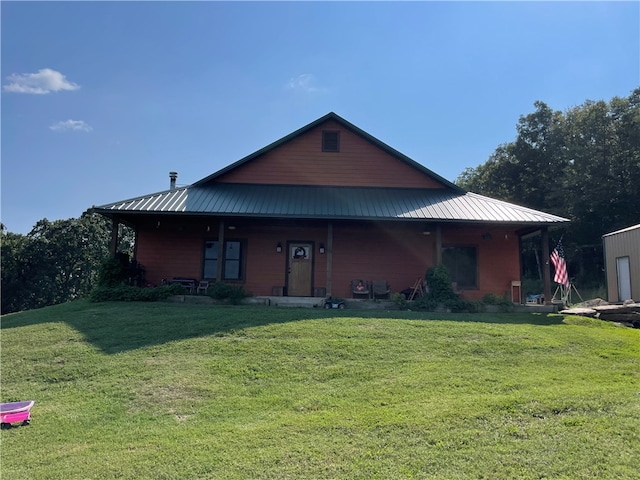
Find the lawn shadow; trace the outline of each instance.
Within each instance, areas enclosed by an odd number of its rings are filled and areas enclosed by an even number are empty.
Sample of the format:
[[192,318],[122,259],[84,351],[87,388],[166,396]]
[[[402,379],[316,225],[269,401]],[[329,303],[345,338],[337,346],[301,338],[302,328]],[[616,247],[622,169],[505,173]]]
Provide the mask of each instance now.
[[543,313],[444,313],[386,310],[340,310],[313,308],[289,308],[277,307],[192,305],[163,302],[112,302],[96,303],[80,300],[50,307],[2,316],[2,330],[46,323],[66,323],[82,334],[86,341],[107,354],[112,354],[196,337],[235,335],[244,329],[266,325],[327,318],[388,318],[402,320],[473,322],[500,324],[523,324],[545,326],[559,325],[563,323],[563,316]]

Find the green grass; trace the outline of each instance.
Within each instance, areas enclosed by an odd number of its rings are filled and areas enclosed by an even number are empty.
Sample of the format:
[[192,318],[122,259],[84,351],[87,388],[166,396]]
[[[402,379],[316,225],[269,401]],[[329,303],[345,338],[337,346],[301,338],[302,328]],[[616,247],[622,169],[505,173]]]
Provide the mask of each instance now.
[[209,306],[160,303],[90,303],[82,301],[2,317],[2,401],[35,399],[31,425],[1,431],[1,477],[9,479],[406,479],[640,479],[640,331],[585,318],[535,314],[442,314]]

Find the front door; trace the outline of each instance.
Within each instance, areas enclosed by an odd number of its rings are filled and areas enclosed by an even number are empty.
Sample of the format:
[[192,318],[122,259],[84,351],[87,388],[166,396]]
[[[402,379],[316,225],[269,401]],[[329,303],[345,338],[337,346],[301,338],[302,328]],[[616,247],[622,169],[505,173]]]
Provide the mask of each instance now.
[[312,274],[313,252],[313,244],[302,242],[291,242],[288,247],[288,271],[287,284],[289,296],[312,296]]

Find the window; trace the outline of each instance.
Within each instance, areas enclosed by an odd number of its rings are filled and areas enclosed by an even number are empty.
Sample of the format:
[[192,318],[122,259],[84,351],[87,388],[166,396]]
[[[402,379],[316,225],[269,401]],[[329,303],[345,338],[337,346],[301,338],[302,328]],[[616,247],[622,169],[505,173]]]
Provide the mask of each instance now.
[[473,246],[444,246],[442,254],[442,262],[449,271],[452,282],[456,282],[459,288],[478,288],[478,281],[477,283],[478,274],[477,247]]
[[339,152],[339,131],[322,131],[322,152]]
[[[222,280],[241,280],[243,277],[243,242],[236,240],[225,241],[223,252],[223,276]],[[205,241],[204,266],[203,278],[216,279],[218,266],[218,241]]]

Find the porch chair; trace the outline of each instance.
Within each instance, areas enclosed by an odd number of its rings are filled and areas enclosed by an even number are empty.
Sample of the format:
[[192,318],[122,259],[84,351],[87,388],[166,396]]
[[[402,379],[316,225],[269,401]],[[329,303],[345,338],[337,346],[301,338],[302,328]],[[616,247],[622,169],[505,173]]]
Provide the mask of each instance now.
[[209,286],[209,281],[203,280],[201,280],[198,285],[196,292],[198,294],[202,292],[202,293],[206,294]]
[[389,285],[386,280],[374,280],[372,283],[372,293],[373,299],[380,298],[389,298],[391,290]]
[[369,283],[359,279],[360,280],[352,280],[351,283],[352,298],[360,298],[363,296],[370,299],[371,291]]

